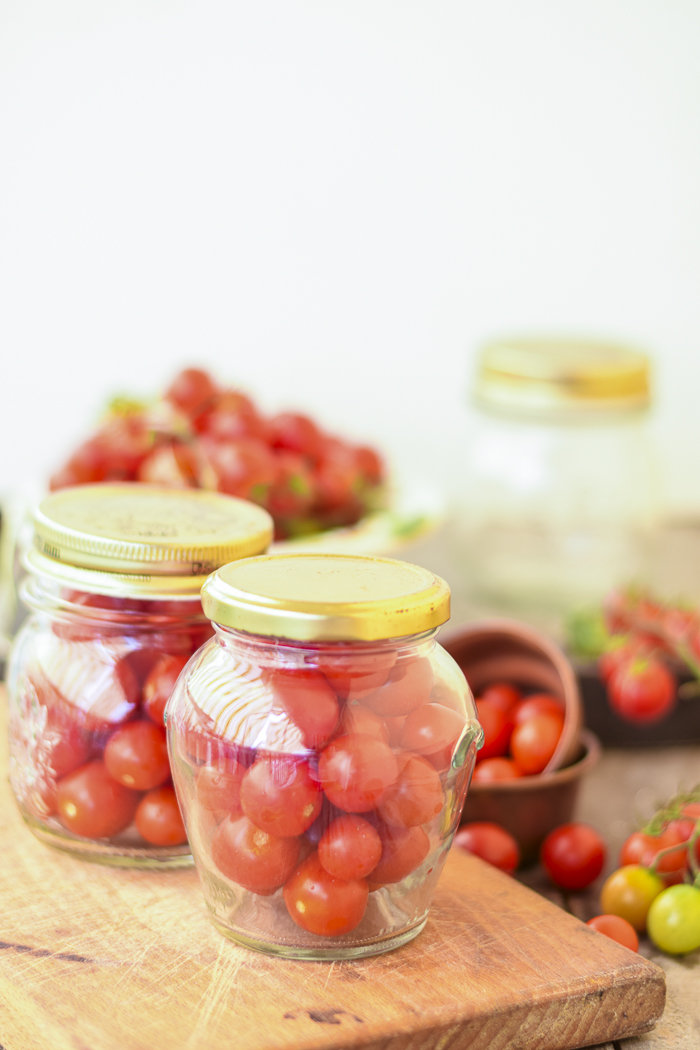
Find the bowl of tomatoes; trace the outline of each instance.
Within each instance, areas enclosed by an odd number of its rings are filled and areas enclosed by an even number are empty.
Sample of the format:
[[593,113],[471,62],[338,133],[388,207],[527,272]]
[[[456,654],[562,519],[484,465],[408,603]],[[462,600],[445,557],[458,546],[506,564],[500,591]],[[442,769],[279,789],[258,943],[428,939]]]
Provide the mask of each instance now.
[[572,820],[581,777],[591,770],[600,756],[600,745],[595,736],[583,728],[581,702],[574,669],[565,654],[542,632],[514,620],[492,619],[462,626],[441,642],[461,667],[473,692],[484,736],[462,821],[492,821],[505,827],[519,843],[523,865],[536,860],[543,839],[554,827]]

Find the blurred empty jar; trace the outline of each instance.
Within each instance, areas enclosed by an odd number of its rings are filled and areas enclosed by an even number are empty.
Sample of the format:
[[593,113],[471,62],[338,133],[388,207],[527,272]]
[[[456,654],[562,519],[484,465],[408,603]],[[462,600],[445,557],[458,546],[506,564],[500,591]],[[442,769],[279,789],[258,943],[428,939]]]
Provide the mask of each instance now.
[[515,339],[487,344],[480,354],[473,394],[474,408],[454,501],[450,537],[470,595],[504,609],[565,612],[579,605],[600,600],[612,586],[631,579],[643,570],[659,515],[655,471],[646,430],[650,404],[649,360],[643,353],[620,346],[560,339]]

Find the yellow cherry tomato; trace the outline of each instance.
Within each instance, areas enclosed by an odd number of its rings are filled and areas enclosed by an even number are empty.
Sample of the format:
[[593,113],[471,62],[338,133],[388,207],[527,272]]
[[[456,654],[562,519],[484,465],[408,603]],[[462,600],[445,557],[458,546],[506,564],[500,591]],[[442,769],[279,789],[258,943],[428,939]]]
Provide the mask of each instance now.
[[647,926],[649,937],[658,948],[670,954],[684,954],[700,948],[700,890],[691,885],[679,884],[667,888],[652,902],[647,919]]
[[625,919],[638,931],[644,932],[648,913],[653,900],[664,890],[664,885],[660,878],[641,865],[626,865],[612,873],[605,882],[601,890],[600,901],[602,911],[607,914],[617,915]]

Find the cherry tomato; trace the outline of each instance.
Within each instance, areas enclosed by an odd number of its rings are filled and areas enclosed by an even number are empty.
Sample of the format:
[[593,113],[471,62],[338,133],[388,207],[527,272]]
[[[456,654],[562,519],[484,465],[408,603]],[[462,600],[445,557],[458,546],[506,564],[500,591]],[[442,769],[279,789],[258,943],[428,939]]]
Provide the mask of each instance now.
[[414,711],[428,700],[433,682],[433,674],[431,662],[426,656],[409,660],[405,659],[399,660],[391,670],[385,683],[364,697],[363,702],[370,710],[383,717],[394,717],[408,714]]
[[382,852],[382,843],[377,830],[366,820],[354,814],[347,814],[337,818],[331,823],[323,834],[318,844],[318,859],[327,872],[335,878],[348,880],[362,878],[370,874],[379,862]]
[[629,663],[640,651],[640,644],[627,636],[612,636],[612,647],[603,653],[598,660],[598,672],[601,679],[607,684],[612,676],[620,667]]
[[41,735],[40,752],[43,760],[54,776],[59,778],[85,764],[93,752],[92,736],[80,725],[79,713],[56,697],[47,708],[46,724]]
[[489,822],[470,822],[461,826],[454,838],[454,845],[476,855],[504,872],[512,874],[520,864],[520,850],[517,842],[510,833],[498,824]]
[[136,811],[135,822],[140,835],[149,843],[158,846],[173,846],[183,844],[188,840],[174,789],[170,786],[161,786],[147,792],[141,800]]
[[479,753],[480,760],[504,756],[507,752],[513,725],[509,715],[500,707],[488,700],[477,700],[476,705],[478,719],[484,732],[484,741]]
[[372,448],[365,446],[360,446],[355,448],[355,455],[356,461],[361,472],[369,484],[374,485],[378,484],[383,479],[385,471],[384,465],[378,453]]
[[399,745],[402,749],[423,755],[440,773],[449,767],[455,747],[463,731],[465,722],[464,715],[440,704],[426,703],[407,716],[399,732]]
[[496,757],[478,761],[473,774],[473,783],[489,783],[500,782],[515,779],[522,775],[518,767],[512,759],[501,757]]
[[409,753],[397,756],[398,776],[395,782],[386,789],[377,804],[377,810],[384,821],[389,825],[403,827],[410,827],[426,823],[435,818],[442,810],[444,803],[444,796],[439,776],[433,766],[426,760]]
[[308,829],[320,812],[322,801],[322,794],[317,783],[311,778],[308,763],[289,756],[269,755],[259,757],[243,778],[240,790],[240,802],[244,813],[255,826],[271,835],[282,838],[300,835]]
[[657,851],[657,837],[639,831],[631,834],[624,842],[618,858],[619,866],[634,865],[638,864],[648,867],[652,864]]
[[359,703],[353,702],[346,705],[338,727],[343,735],[363,735],[375,737],[388,744],[390,736],[389,728],[384,720]]
[[286,906],[291,917],[302,929],[320,936],[340,936],[356,928],[363,918],[367,903],[369,889],[366,879],[342,880],[334,877],[322,866],[317,853],[313,853],[299,865],[285,884],[283,893]]
[[544,693],[528,695],[516,708],[512,717],[515,725],[519,725],[536,715],[545,714],[551,715],[559,719],[563,724],[565,716],[565,709],[563,704],[554,696]]
[[282,451],[275,457],[276,475],[265,505],[275,519],[300,517],[307,513],[314,502],[315,494],[313,474],[305,458],[295,453]]
[[139,791],[147,791],[162,784],[170,777],[170,770],[165,731],[151,722],[144,720],[130,723],[117,729],[107,742],[104,753],[104,761],[109,774],[119,783]]
[[382,845],[382,856],[372,873],[371,880],[374,885],[382,885],[401,881],[422,864],[430,851],[430,840],[422,827],[416,826],[405,829],[396,827],[385,827],[381,833]]
[[700,948],[700,889],[693,886],[683,884],[664,889],[651,903],[647,917],[647,931],[651,940],[660,950],[675,955],[686,954]]
[[270,419],[268,424],[269,434],[269,440],[272,447],[292,451],[306,456],[313,461],[317,460],[321,454],[323,445],[322,435],[316,424],[307,416],[296,413],[283,412],[278,414]]
[[627,865],[618,869],[609,876],[601,888],[600,905],[604,912],[621,916],[627,920],[637,931],[644,932],[648,911],[653,900],[664,888],[663,881],[640,865]]
[[189,368],[181,371],[172,382],[166,391],[164,397],[186,415],[193,416],[202,408],[203,404],[217,393],[218,388],[209,375],[201,369]]
[[161,727],[164,722],[164,713],[167,702],[174,688],[178,677],[189,659],[189,653],[178,655],[165,653],[159,658],[146,678],[143,688],[143,704],[145,712],[151,720]]
[[233,760],[224,772],[210,766],[201,767],[197,776],[195,788],[197,803],[207,811],[235,814],[241,812],[240,797],[241,784],[246,771],[245,767]]
[[317,666],[331,684],[338,696],[344,699],[359,700],[383,685],[396,662],[396,652],[389,650],[377,650],[369,652],[358,652],[356,645],[349,650],[329,653],[321,651],[317,657]]
[[522,695],[519,689],[507,682],[494,682],[485,688],[476,699],[479,701],[487,701],[498,707],[506,714],[510,714],[520,701]]
[[635,723],[650,724],[662,719],[675,707],[677,692],[677,682],[664,663],[652,656],[634,658],[631,662],[622,665],[613,673],[608,683],[608,694],[611,706],[623,718]]
[[266,502],[269,491],[275,480],[277,471],[273,454],[263,441],[252,437],[240,438],[234,441],[220,441],[204,436],[201,440],[202,452],[216,477],[218,491],[249,500],[262,505]]
[[198,487],[200,467],[199,458],[192,447],[176,440],[172,440],[157,447],[143,460],[138,469],[136,480],[148,484],[160,485],[170,488],[187,488]]
[[514,761],[523,775],[534,775],[542,772],[552,757],[559,741],[563,724],[559,717],[544,713],[533,716],[515,727],[511,737],[510,748]]
[[116,782],[109,774],[104,763],[99,758],[70,773],[59,782],[57,787],[56,804],[59,817],[66,828],[75,834],[87,838],[110,838],[122,831],[132,823],[140,797],[138,793]]
[[561,888],[574,891],[582,890],[592,883],[601,873],[606,858],[606,846],[599,834],[588,825],[577,823],[569,823],[560,826],[548,834],[541,847],[540,859],[552,881]]
[[639,943],[637,934],[632,925],[625,919],[617,915],[607,914],[592,918],[585,924],[634,952],[638,952]]
[[384,792],[396,779],[398,772],[398,764],[395,756],[386,744],[376,738],[367,736],[344,736],[338,738],[326,747],[319,759],[319,775],[322,786],[330,802],[344,811],[361,813],[373,809]]
[[227,817],[217,829],[212,840],[212,858],[216,866],[224,875],[244,888],[262,895],[268,895],[284,883],[297,865],[300,846],[298,838],[279,838],[259,829],[244,817]]
[[337,697],[326,679],[317,671],[301,669],[297,670],[278,670],[268,673],[268,680],[277,700],[301,731],[304,739],[305,746],[309,748],[319,748],[330,736],[338,723],[339,711]]
[[209,400],[204,409],[197,414],[193,420],[193,427],[199,434],[204,434],[220,442],[234,441],[240,438],[251,437],[264,439],[267,435],[267,427],[250,399],[239,391],[227,390],[216,394]]

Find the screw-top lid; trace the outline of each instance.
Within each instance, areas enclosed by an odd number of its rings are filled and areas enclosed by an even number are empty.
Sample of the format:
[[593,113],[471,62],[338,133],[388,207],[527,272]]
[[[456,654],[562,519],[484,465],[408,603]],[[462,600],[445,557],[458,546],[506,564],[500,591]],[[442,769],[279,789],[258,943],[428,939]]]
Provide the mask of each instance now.
[[244,500],[214,492],[195,490],[179,490],[129,483],[84,485],[60,490],[44,499],[34,514],[34,550],[28,557],[29,567],[80,587],[81,582],[95,590],[101,577],[121,578],[120,590],[130,589],[129,582],[142,584],[145,589],[198,591],[204,578],[219,565],[265,551],[273,536],[272,518],[261,508]]
[[604,343],[561,339],[529,339],[519,338],[489,343],[483,348],[479,360],[474,393],[477,403],[490,408],[529,414],[546,415],[639,410],[648,407],[650,400],[649,360],[644,353],[622,346]]
[[450,618],[450,590],[445,581],[423,568],[393,559],[335,554],[299,553],[255,557],[224,566],[209,577],[202,590],[202,603],[205,614],[219,624],[254,634],[305,641],[371,641],[415,635],[436,628]]

